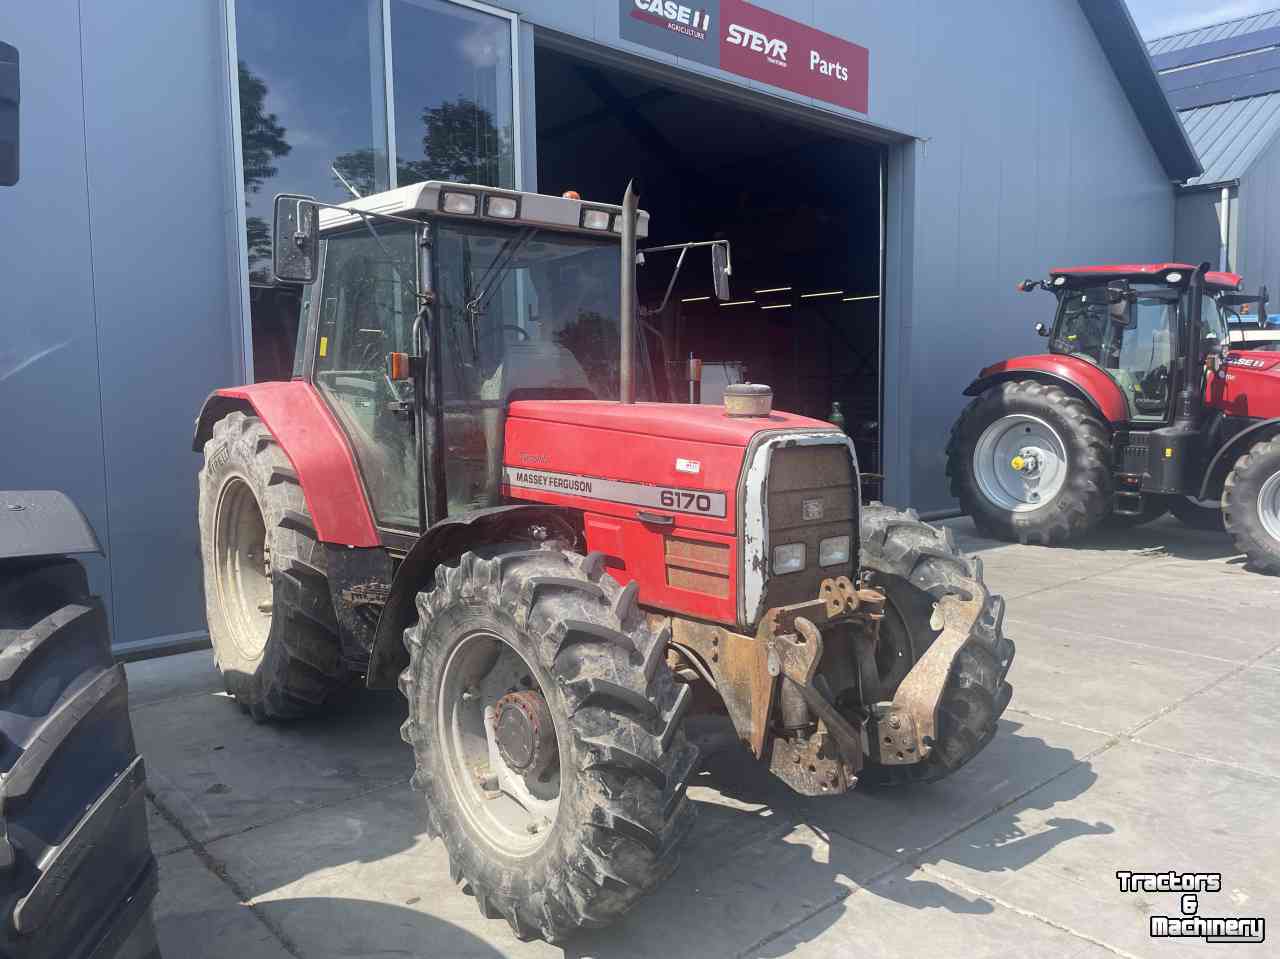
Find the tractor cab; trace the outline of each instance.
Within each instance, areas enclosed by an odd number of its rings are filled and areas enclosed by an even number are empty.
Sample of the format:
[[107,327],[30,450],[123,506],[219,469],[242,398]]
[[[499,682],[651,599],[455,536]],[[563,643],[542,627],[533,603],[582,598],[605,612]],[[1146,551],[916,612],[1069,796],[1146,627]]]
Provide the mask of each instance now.
[[[350,437],[379,526],[417,530],[442,517],[500,503],[504,420],[511,403],[520,400],[620,400],[623,386],[623,327],[620,311],[622,207],[579,200],[431,181],[336,206],[289,194],[277,197],[275,269],[282,281],[308,283],[294,375],[311,379]],[[642,398],[656,398],[652,367],[641,354],[635,390]],[[727,297],[727,254],[714,256],[715,290]],[[635,211],[635,236],[648,235],[648,213]],[[680,244],[660,251],[701,246],[728,247],[720,240],[712,244]],[[643,355],[644,339],[629,336]]]
[[1048,282],[1023,281],[1019,289],[1047,288],[1057,296],[1054,324],[1043,332],[1048,337],[1050,353],[1084,360],[1104,371],[1120,390],[1127,420],[1136,423],[1159,423],[1171,419],[1174,394],[1171,386],[1177,369],[1191,356],[1197,369],[1217,368],[1232,344],[1231,321],[1238,321],[1240,312],[1265,302],[1265,289],[1255,296],[1239,293],[1240,278],[1232,273],[1204,272],[1197,305],[1194,267],[1182,263],[1109,267],[1082,267],[1052,270]]

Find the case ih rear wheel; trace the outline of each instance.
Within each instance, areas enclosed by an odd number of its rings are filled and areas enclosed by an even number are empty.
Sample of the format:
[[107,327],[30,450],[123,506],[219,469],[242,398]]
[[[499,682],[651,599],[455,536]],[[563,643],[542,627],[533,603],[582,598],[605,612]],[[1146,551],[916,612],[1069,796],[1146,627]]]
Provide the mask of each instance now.
[[0,955],[32,959],[157,958],[151,903],[156,891],[156,869],[148,838],[144,767],[134,748],[124,667],[114,663],[102,601],[90,595],[83,566],[70,558],[46,557],[0,560],[0,729],[3,733],[0,766]]
[[635,587],[621,588],[604,572],[603,554],[579,555],[550,548],[506,553],[485,560],[467,552],[456,565],[438,567],[433,588],[418,595],[419,622],[404,633],[411,660],[399,683],[410,707],[402,732],[415,751],[414,785],[424,793],[428,830],[447,845],[452,878],[468,885],[485,917],[505,917],[518,937],[560,941],[581,926],[603,926],[621,915],[676,868],[679,844],[692,824],[693,812],[684,792],[697,761],[697,749],[686,742],[680,724],[692,690],[675,682],[665,662],[666,634],[652,631],[636,605]]
[[1168,500],[1169,509],[1183,524],[1191,528],[1208,531],[1224,531],[1224,519],[1222,507],[1219,503],[1210,500],[1202,501],[1192,497],[1180,496],[1171,496]]
[[208,626],[216,657],[227,690],[255,720],[296,717],[329,705],[349,683],[341,658],[336,621],[326,575],[324,552],[315,535],[301,487],[288,459],[259,419],[235,411],[216,423],[204,450],[205,465],[199,476],[199,510]]
[[1110,434],[1086,402],[1054,386],[1029,380],[993,385],[967,407],[953,429],[948,449],[948,469],[952,492],[983,534],[1019,542],[1058,545],[1096,526],[1111,507]]
[[866,583],[886,593],[885,619],[881,622],[876,660],[879,673],[879,700],[891,700],[899,684],[940,633],[931,623],[935,603],[949,595],[980,599],[981,611],[972,625],[970,637],[957,656],[939,707],[937,739],[926,761],[911,765],[867,764],[859,775],[861,782],[875,786],[935,781],[953,773],[985,747],[995,733],[998,720],[1010,701],[1013,688],[1004,680],[1015,653],[1014,644],[1003,636],[1004,601],[985,587],[980,561],[967,558],[957,548],[950,530],[920,523],[914,511],[901,512],[875,502],[864,507],[861,524],[862,564]]
[[1280,436],[1254,445],[1249,452],[1237,461],[1224,484],[1223,511],[1226,527],[1236,545],[1258,569],[1280,575]]

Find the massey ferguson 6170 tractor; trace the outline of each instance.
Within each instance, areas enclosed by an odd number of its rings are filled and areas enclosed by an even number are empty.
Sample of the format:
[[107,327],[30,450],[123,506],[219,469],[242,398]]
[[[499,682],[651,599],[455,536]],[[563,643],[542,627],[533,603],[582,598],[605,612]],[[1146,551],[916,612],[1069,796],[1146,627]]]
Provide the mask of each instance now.
[[1280,573],[1280,352],[1232,348],[1230,329],[1248,315],[1266,317],[1266,291],[1243,295],[1239,276],[1182,263],[1054,269],[1047,281],[1023,281],[1020,290],[1047,289],[1058,300],[1053,326],[1036,325],[1049,340],[1049,353],[1016,358],[987,367],[965,392],[976,397],[956,423],[948,450],[948,469],[954,494],[982,531],[1001,538],[1048,545],[1063,543],[1104,521],[1133,525],[1170,511],[1192,526],[1226,529],[1257,568]]
[[[694,812],[684,793],[699,757],[681,727],[690,710],[725,712],[750,752],[802,795],[839,795],[856,783],[923,783],[948,775],[986,746],[1008,701],[1012,644],[1002,636],[1003,604],[946,532],[879,504],[861,508],[853,446],[831,425],[772,410],[766,386],[734,387],[724,408],[635,402],[642,344],[636,333],[636,242],[649,223],[629,189],[623,206],[429,181],[335,207],[292,196],[277,197],[275,271],[282,281],[306,284],[294,380],[217,391],[199,414],[193,448],[204,451],[199,503],[209,627],[226,688],[255,719],[294,717],[333,705],[353,682],[400,689],[409,703],[402,737],[413,747],[429,832],[444,839],[455,880],[468,886],[485,916],[506,918],[518,936],[562,939],[578,927],[607,924],[672,872]],[[727,297],[727,248],[712,246],[717,292]]]

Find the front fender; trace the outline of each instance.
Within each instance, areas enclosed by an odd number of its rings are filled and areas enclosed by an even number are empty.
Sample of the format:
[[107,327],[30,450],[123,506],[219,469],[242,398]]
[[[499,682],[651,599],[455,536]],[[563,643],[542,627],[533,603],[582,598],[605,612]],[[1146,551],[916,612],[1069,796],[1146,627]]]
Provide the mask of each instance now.
[[1076,357],[1053,354],[1042,354],[1014,358],[988,366],[964,391],[964,395],[977,396],[993,385],[1003,382],[1031,379],[1057,384],[1089,402],[1104,420],[1111,424],[1123,423],[1129,419],[1128,405],[1119,386],[1100,368]]
[[366,677],[368,688],[393,688],[401,671],[408,665],[408,655],[403,643],[403,631],[413,624],[416,616],[415,599],[420,591],[431,588],[437,566],[470,551],[483,551],[484,547],[505,543],[526,542],[534,538],[529,527],[537,525],[549,526],[551,532],[565,531],[577,541],[581,539],[582,517],[577,510],[538,504],[521,504],[476,510],[446,518],[430,528],[418,538],[397,569],[375,630]]
[[1199,495],[1200,499],[1218,498],[1215,494],[1220,494],[1223,483],[1236,461],[1256,443],[1280,434],[1280,417],[1257,422],[1236,434],[1219,450],[1210,463],[1203,477]]

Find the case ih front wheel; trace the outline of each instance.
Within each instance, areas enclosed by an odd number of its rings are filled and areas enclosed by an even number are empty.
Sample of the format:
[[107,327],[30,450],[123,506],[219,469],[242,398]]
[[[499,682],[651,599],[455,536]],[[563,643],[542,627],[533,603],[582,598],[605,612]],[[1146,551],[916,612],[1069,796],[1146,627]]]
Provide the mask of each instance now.
[[1225,482],[1223,498],[1223,514],[1226,526],[1236,545],[1258,569],[1280,575],[1280,436],[1253,446],[1249,453],[1239,459]]
[[1004,600],[990,592],[983,581],[981,564],[961,554],[950,531],[920,522],[913,511],[901,512],[875,502],[864,507],[861,525],[862,559],[865,581],[886,595],[885,617],[881,622],[876,654],[878,700],[890,700],[911,669],[940,633],[934,615],[935,604],[951,595],[973,603],[977,615],[971,624],[969,638],[957,655],[938,707],[937,737],[929,756],[921,763],[902,765],[866,764],[860,774],[861,781],[874,786],[936,781],[956,771],[986,746],[995,733],[998,720],[1010,701],[1013,688],[1004,680],[1015,653],[1014,644],[1003,636]]
[[696,767],[697,753],[679,729],[691,690],[675,682],[665,662],[666,634],[651,630],[635,604],[635,588],[621,589],[603,570],[603,557],[542,549],[504,553],[488,560],[466,553],[456,566],[439,566],[432,589],[418,595],[419,622],[404,634],[411,660],[399,683],[410,707],[402,735],[415,751],[414,785],[424,793],[428,830],[446,843],[453,880],[467,884],[486,918],[505,917],[518,937],[560,941],[581,926],[600,926],[614,920],[676,868],[679,843],[692,824],[693,810],[684,797],[687,780]]
[[1032,380],[993,385],[969,405],[954,427],[948,449],[948,471],[952,492],[983,533],[1017,542],[1057,545],[1094,527],[1111,508],[1110,438],[1108,430],[1085,402],[1059,388]]
[[259,419],[235,411],[216,423],[204,450],[205,465],[199,476],[199,512],[208,625],[217,663],[227,689],[256,720],[296,717],[326,706],[347,684],[347,674],[341,662],[336,622],[326,576],[323,549],[316,538],[302,490],[287,458]]

